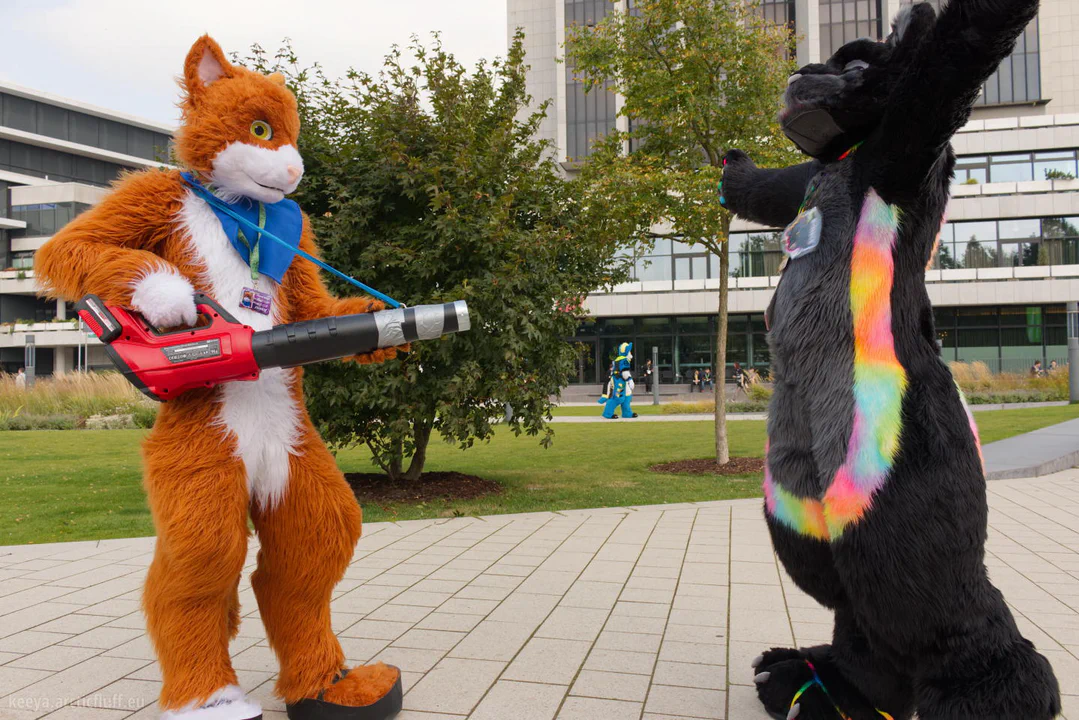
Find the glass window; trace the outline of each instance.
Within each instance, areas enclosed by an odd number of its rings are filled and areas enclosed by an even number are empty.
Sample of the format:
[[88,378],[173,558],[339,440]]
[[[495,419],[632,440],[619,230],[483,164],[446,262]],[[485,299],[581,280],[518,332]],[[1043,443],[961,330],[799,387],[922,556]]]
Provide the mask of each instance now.
[[101,143],[103,148],[113,152],[126,153],[128,148],[127,127],[117,122],[106,120],[101,120]]
[[11,128],[33,133],[37,132],[37,125],[35,107],[35,103],[31,100],[13,95],[4,94],[2,124]]
[[625,336],[623,341],[630,341],[634,331],[634,318],[605,318],[600,321],[598,325],[600,334],[607,335],[616,335]]
[[1079,217],[1061,217],[1059,218],[1043,218],[1042,223],[1042,233],[1043,237],[1050,238],[1075,237],[1079,236]]
[[1074,179],[1077,175],[1077,169],[1076,154],[1074,150],[1058,152],[1034,153],[1034,168],[1033,175],[1036,180],[1053,179]]
[[686,335],[679,336],[677,346],[676,369],[683,377],[687,377],[687,371],[691,373],[693,369],[701,369],[712,366],[713,341],[711,335]]
[[68,137],[68,112],[64,109],[42,103],[36,103],[38,116],[38,133],[66,141]]
[[840,0],[820,0],[820,22],[821,54],[822,60],[831,57],[842,45],[862,37],[868,37],[879,40],[882,36],[881,7],[881,0],[859,0],[855,2]]
[[155,134],[148,130],[136,127],[127,127],[126,149],[121,152],[131,155],[151,159],[156,159],[155,144]]
[[999,324],[998,313],[998,308],[993,306],[985,307],[960,307],[956,309],[957,324],[961,327],[995,327]]
[[666,334],[673,331],[673,325],[670,317],[659,316],[661,317],[645,317],[640,319],[638,332],[645,335],[654,334]]
[[674,280],[688,280],[692,278],[691,271],[691,259],[688,257],[674,257]]
[[672,278],[672,258],[668,255],[663,256],[647,256],[638,261],[637,270],[637,275],[640,281],[670,281]]
[[[566,85],[567,105],[567,142],[566,155],[571,159],[581,159],[590,154],[593,143],[615,127],[614,97],[609,82],[593,88],[586,94],[584,88],[572,67],[567,65]],[[604,18],[608,12],[613,12],[613,4],[604,0],[565,0],[565,22],[567,28],[577,25],[592,26]]]
[[753,354],[752,363],[754,368],[761,372],[766,372],[770,364],[770,349],[767,342],[767,336],[762,333],[755,333],[752,335],[753,347]]
[[711,334],[714,329],[711,316],[692,316],[677,318],[677,323],[679,334]]
[[653,255],[669,255],[672,250],[672,240],[668,238],[657,238],[654,242],[653,246],[650,252]]
[[987,328],[967,329],[959,328],[958,333],[957,358],[961,361],[968,362],[982,361],[988,363],[993,370],[997,369],[999,361],[1000,345],[999,347],[1000,332],[997,327]]
[[990,182],[1028,182],[1034,179],[1030,154],[1022,154],[1020,155],[1000,155],[991,157]]
[[72,131],[70,136],[72,141],[77,143],[96,146],[99,144],[100,126],[100,122],[99,118],[79,113],[72,113],[70,117]]
[[999,237],[1002,239],[1037,238],[1041,236],[1041,222],[1037,219],[1009,219],[999,221]]
[[1018,40],[1012,54],[1003,60],[998,69],[987,81],[978,103],[985,105],[1041,100],[1039,38],[1039,18],[1035,17]]
[[692,265],[691,270],[693,279],[704,279],[708,277],[708,259],[706,255],[699,255],[691,258]]

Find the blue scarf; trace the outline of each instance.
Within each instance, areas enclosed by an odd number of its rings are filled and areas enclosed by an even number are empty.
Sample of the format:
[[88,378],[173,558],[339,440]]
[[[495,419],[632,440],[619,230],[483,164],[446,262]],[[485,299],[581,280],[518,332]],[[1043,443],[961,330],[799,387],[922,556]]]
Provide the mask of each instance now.
[[[252,277],[256,279],[259,272],[280,283],[292,262],[300,242],[303,224],[302,213],[297,203],[287,199],[269,205],[245,197],[231,204],[215,196],[189,172],[183,172],[182,177],[210,206],[219,221],[226,236],[244,261],[252,268]],[[220,208],[225,207],[251,223],[283,240],[285,244],[271,241],[261,242],[261,234],[241,229],[239,222]]]

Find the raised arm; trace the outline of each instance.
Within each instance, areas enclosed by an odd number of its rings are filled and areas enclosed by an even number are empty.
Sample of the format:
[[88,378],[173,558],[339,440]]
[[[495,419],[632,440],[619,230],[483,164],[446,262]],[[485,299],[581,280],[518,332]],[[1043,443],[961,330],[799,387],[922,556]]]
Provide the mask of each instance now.
[[183,192],[177,172],[149,171],[127,176],[98,204],[76,217],[35,253],[34,271],[41,291],[48,296],[74,302],[89,293],[97,294],[107,303],[135,309],[156,325],[166,327],[195,323],[194,288],[176,266],[165,259],[167,242],[173,231],[171,221],[180,210]]
[[[289,323],[326,317],[373,312],[386,308],[383,302],[365,296],[337,298],[330,294],[320,275],[316,265],[300,257],[295,257],[283,279],[281,290],[286,299],[289,310]],[[319,257],[309,218],[304,214],[300,250]],[[352,358],[362,363],[379,362],[396,357],[397,348],[388,348]],[[399,349],[408,350],[407,344]]]
[[781,169],[762,169],[757,167],[743,151],[732,150],[726,155],[721,191],[721,204],[743,219],[774,227],[784,227],[793,222],[803,201],[808,184],[824,166],[817,160]]
[[950,0],[935,21],[933,8],[921,2],[898,16],[893,28],[893,37],[897,44],[895,60],[904,68],[890,99],[876,140],[882,149],[890,154],[896,169],[908,177],[894,179],[919,181],[955,133],[966,123],[983,84],[1012,51],[1019,36],[1038,11],[1039,0]]

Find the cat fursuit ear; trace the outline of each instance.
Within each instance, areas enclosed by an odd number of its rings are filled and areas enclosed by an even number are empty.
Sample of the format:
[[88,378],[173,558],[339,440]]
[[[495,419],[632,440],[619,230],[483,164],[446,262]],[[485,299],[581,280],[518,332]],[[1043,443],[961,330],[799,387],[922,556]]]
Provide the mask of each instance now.
[[933,7],[927,3],[919,3],[901,8],[891,23],[891,32],[884,42],[893,48],[908,47],[916,47],[919,42],[927,37],[936,21],[936,13]]
[[182,84],[186,92],[188,103],[197,104],[203,91],[214,82],[222,78],[232,77],[235,69],[228,61],[219,45],[208,35],[203,35],[193,45],[187,55],[184,66],[184,75]]

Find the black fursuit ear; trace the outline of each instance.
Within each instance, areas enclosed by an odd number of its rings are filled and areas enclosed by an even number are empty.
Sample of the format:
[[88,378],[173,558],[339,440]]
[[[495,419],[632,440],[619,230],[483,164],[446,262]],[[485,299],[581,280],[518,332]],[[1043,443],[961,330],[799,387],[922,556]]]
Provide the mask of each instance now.
[[919,3],[903,7],[894,18],[891,25],[891,32],[884,42],[894,48],[914,46],[929,33],[936,21],[936,13],[932,6],[927,3]]

